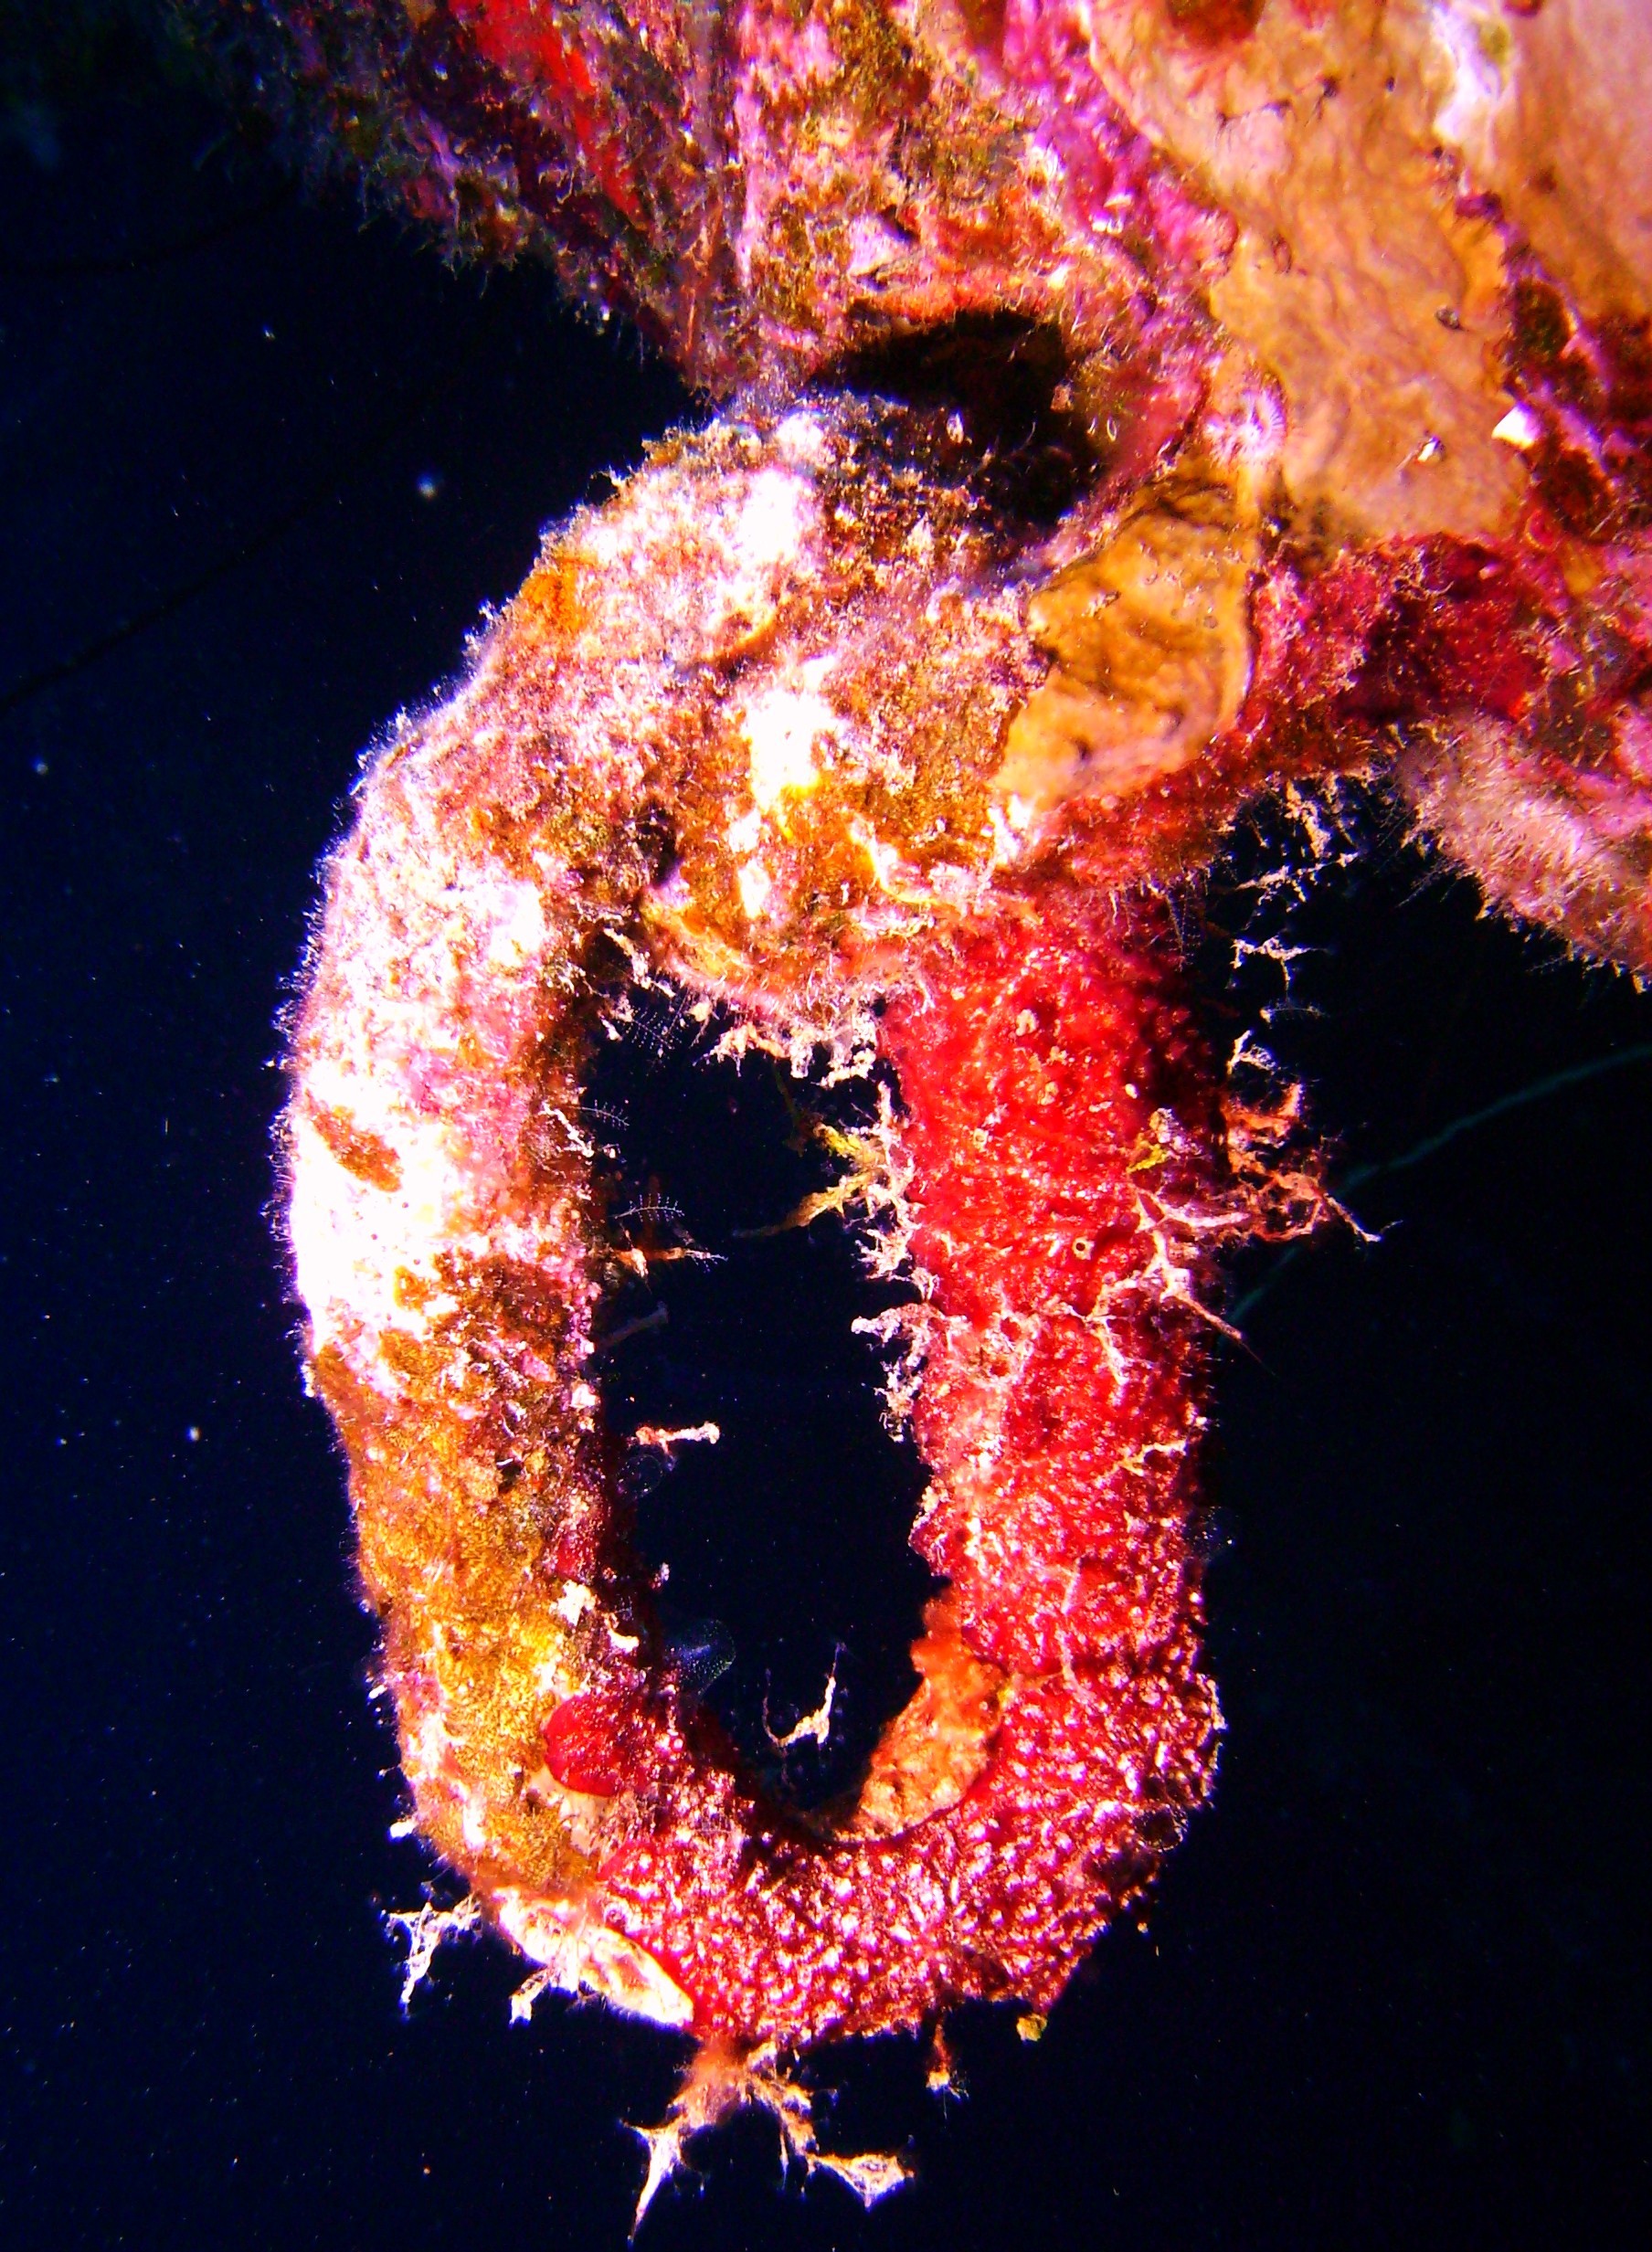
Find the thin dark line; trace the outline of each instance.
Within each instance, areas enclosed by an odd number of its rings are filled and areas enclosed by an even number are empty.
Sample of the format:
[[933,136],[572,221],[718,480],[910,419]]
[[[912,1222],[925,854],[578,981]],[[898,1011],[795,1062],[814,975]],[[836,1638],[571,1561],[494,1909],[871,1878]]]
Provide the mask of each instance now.
[[[1373,1179],[1408,1168],[1427,1159],[1462,1135],[1565,1088],[1631,1064],[1652,1060],[1651,1041],[1610,1052],[1549,1075],[1455,1120],[1398,1157],[1356,1168],[1335,1186],[1340,1197]],[[1296,1242],[1286,1248],[1266,1274],[1231,1310],[1230,1318],[1237,1325],[1265,1297],[1300,1254],[1304,1245]]]
[[268,523],[245,542],[130,618],[122,618],[66,657],[26,675],[0,693],[0,717],[10,713],[39,694],[84,671],[111,651],[176,614],[223,578],[263,552],[342,486],[336,483],[327,491],[312,495]]
[[478,346],[479,337],[471,335],[454,367],[438,382],[426,387],[405,413],[380,433],[377,440],[356,454],[349,470],[323,480],[292,505],[275,515],[238,545],[132,616],[119,619],[66,656],[21,677],[0,693],[0,717],[9,714],[38,695],[83,672],[115,650],[177,614],[215,585],[264,553],[307,516],[347,491],[398,445],[425,414],[461,382]]
[[259,203],[237,212],[193,234],[119,258],[93,257],[36,260],[0,259],[0,280],[51,280],[113,278],[134,273],[152,271],[164,265],[188,258],[276,215],[297,196],[297,184],[289,180]]
[[1374,1178],[1409,1168],[1436,1153],[1461,1135],[1548,1095],[1615,1069],[1652,1058],[1652,1041],[1573,1065],[1506,1095],[1479,1109],[1456,1119],[1399,1157],[1354,1169],[1340,1186],[1350,1190]]

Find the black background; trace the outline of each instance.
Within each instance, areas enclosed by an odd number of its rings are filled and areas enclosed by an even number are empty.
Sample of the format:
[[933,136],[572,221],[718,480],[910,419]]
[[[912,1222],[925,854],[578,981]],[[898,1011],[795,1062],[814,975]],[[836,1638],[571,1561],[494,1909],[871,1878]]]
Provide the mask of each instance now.
[[[524,575],[538,533],[689,407],[662,372],[561,314],[543,275],[463,276],[344,196],[299,196],[193,96],[143,81],[5,116],[0,146],[0,1757],[7,1847],[0,1904],[0,2236],[16,2246],[620,2246],[641,2170],[620,2120],[660,2116],[678,2055],[649,2030],[551,2001],[526,2032],[504,2022],[516,1969],[492,1943],[453,1948],[404,2022],[380,1908],[416,1905],[430,1869],[386,1834],[398,1809],[392,1743],[365,1692],[371,1633],[354,1599],[341,1465],[297,1376],[294,1311],[269,1219],[281,1007],[362,745],[461,665],[466,631]],[[909,2146],[920,2180],[867,2218],[831,2183],[779,2191],[769,2130],[747,2121],[703,2149],[704,2184],[662,2198],[643,2241],[661,2247],[1645,2243],[1649,2102],[1647,1609],[1651,1069],[1610,1060],[1652,1039],[1652,1001],[1488,920],[1372,809],[1364,871],[1324,884],[1298,920],[1310,1016],[1278,1028],[1350,1170],[1383,1167],[1505,1096],[1532,1094],[1415,1164],[1368,1175],[1353,1200],[1383,1241],[1250,1257],[1238,1279],[1250,1348],[1222,1366],[1210,1644],[1230,1724],[1216,1795],[1170,1866],[1145,1925],[1111,1933],[1033,2047],[999,2014],[962,2021],[967,2100],[929,2104],[909,2046],[827,2062],[842,2141]],[[730,1454],[648,1508],[688,1612],[724,1620],[738,1659],[715,1693],[748,1725],[769,1679],[789,1713],[841,1644],[857,1726],[894,1701],[922,1585],[901,1559],[911,1467],[872,1441],[868,1367],[824,1337],[854,1295],[843,1247],[821,1234],[732,1261],[627,1363],[631,1395],[725,1421]],[[709,1236],[774,1212],[786,1179],[753,1153],[764,1106],[682,1060],[632,1081],[651,1165]],[[1207,946],[1212,1008],[1246,1006]]]

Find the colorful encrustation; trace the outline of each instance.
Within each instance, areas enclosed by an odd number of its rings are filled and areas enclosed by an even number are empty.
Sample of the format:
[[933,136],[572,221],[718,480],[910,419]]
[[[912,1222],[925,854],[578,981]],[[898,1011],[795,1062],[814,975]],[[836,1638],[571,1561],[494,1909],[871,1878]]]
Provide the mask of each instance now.
[[[451,701],[378,749],[328,881],[291,1057],[288,1222],[314,1383],[339,1425],[418,1826],[535,1969],[527,1987],[586,1990],[694,2036],[698,2058],[651,2148],[645,2204],[694,2131],[748,2100],[774,2109],[789,2152],[873,2196],[901,2176],[894,2161],[823,2154],[790,2065],[829,2037],[929,2027],[971,1996],[1046,2011],[1103,1926],[1142,1889],[1210,1786],[1220,1719],[1199,1655],[1198,1461],[1224,1244],[1311,1227],[1327,1210],[1289,1089],[1244,1103],[1191,1008],[1165,902],[1252,802],[1353,773],[1384,781],[1495,904],[1640,977],[1652,969],[1652,18],[1632,0],[792,0],[562,6],[552,0],[316,0],[251,11],[195,0],[184,16],[277,110],[468,253],[550,256],[577,303],[635,321],[717,407],[706,428],[666,441],[612,501],[556,532]],[[887,1409],[930,1473],[913,1541],[945,1581],[913,1652],[919,1687],[884,1732],[853,1802],[806,1815],[764,1795],[678,1677],[625,1536],[622,1445],[603,1422],[594,1351],[613,1283],[660,1254],[625,1229],[581,1090],[593,1046],[654,985],[670,985],[736,1055],[754,1048],[876,1092],[831,1203],[858,1215],[867,1262],[911,1290],[880,1327]],[[704,1429],[637,1433],[641,1449],[715,1442]]]

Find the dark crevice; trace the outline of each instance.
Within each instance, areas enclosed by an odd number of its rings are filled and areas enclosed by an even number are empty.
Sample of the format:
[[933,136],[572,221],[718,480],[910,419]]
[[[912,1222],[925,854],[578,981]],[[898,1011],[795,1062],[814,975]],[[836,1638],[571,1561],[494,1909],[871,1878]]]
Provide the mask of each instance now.
[[958,419],[959,457],[970,462],[969,482],[994,513],[1010,523],[1037,527],[1054,524],[1096,481],[1104,463],[1095,416],[1087,411],[1084,378],[1075,373],[1059,330],[1013,314],[966,314],[932,328],[899,331],[840,359],[821,378],[821,383],[894,399],[921,409],[947,408]]

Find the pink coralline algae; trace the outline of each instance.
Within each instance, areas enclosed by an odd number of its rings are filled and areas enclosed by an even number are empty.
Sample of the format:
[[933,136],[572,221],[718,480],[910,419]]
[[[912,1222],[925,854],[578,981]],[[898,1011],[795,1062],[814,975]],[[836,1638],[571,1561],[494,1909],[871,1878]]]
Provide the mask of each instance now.
[[[315,1385],[339,1424],[418,1827],[535,1968],[524,1992],[585,1989],[694,2036],[698,2059],[651,2149],[645,2204],[692,2134],[742,2101],[769,2105],[791,2154],[875,2196],[900,2169],[823,2153],[789,2066],[828,2037],[930,2027],[968,1997],[1015,1998],[1036,2022],[1107,1921],[1138,1894],[1210,1786],[1219,1715],[1199,1660],[1198,1458],[1224,1244],[1311,1227],[1328,1209],[1288,1088],[1247,1107],[1197,1028],[1163,904],[1252,802],[1355,773],[1399,790],[1422,832],[1504,908],[1640,977],[1652,969],[1652,181],[1640,122],[1652,100],[1652,21],[1633,0],[756,0],[743,6],[426,0],[243,11],[198,0],[185,14],[387,194],[469,252],[549,255],[579,303],[631,319],[716,403],[716,419],[661,447],[613,501],[556,532],[453,700],[380,749],[336,858],[292,1045],[289,1224]],[[677,1678],[630,1551],[592,1358],[608,1294],[662,1253],[614,1213],[580,1091],[593,1044],[662,982],[739,1052],[881,1089],[875,1125],[833,1144],[868,1263],[912,1292],[879,1326],[887,1405],[931,1474],[913,1541],[945,1581],[914,1650],[919,1688],[883,1735],[854,1801],[807,1817],[766,1798]],[[638,1433],[638,1447],[715,1442],[710,1428]]]

